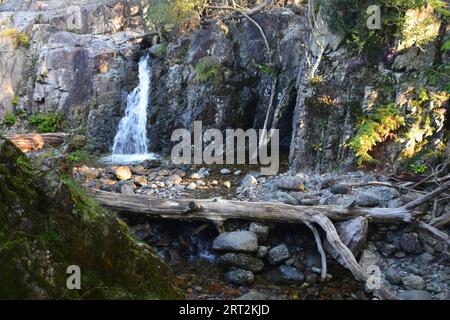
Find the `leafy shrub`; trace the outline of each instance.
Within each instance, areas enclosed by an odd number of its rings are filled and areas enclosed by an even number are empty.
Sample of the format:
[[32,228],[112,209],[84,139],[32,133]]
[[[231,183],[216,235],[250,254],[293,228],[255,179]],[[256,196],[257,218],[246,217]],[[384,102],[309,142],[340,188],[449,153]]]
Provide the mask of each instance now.
[[13,114],[6,114],[4,117],[3,124],[9,127],[9,126],[13,126],[16,122],[16,120],[17,120],[15,115]]
[[415,163],[410,165],[411,172],[417,175],[420,174],[424,174],[428,169],[427,165],[418,163]]
[[30,44],[30,40],[28,35],[27,34],[23,32],[19,32],[18,30],[14,28],[10,28],[2,32],[0,32],[0,37],[11,37],[13,40],[15,45],[18,46],[20,45],[24,47],[28,48]]
[[[444,15],[448,15],[448,11],[444,10],[446,5],[442,0],[317,0],[317,7],[320,7],[326,21],[334,33],[344,33],[348,35],[347,41],[354,54],[359,54],[363,52],[370,58],[377,58],[380,49],[388,43],[393,43],[394,37],[398,38],[411,37],[411,32],[417,35],[423,35],[423,26],[405,26],[405,14],[407,10],[425,7],[429,5],[433,6],[435,10]],[[368,30],[366,24],[369,16],[366,10],[370,5],[376,5],[380,7],[382,16],[380,30]]]
[[40,114],[33,115],[28,118],[29,124],[36,127],[39,133],[53,133],[61,130],[64,123],[64,115],[59,113],[55,114],[51,113],[38,113]]
[[221,83],[223,79],[221,68],[221,64],[212,57],[208,56],[201,59],[195,67],[196,75],[198,81],[202,83],[212,83],[213,85],[217,85]]
[[148,21],[155,26],[160,33],[164,30],[165,26],[178,26],[189,22],[189,20],[199,12],[204,2],[203,0],[146,0],[147,5],[146,16]]
[[365,162],[377,163],[377,162],[369,153],[377,143],[386,141],[391,135],[396,130],[405,124],[405,120],[403,116],[400,115],[395,103],[391,103],[386,106],[380,106],[368,117],[363,118],[360,123],[356,136],[350,141],[349,146],[355,153],[357,157],[357,162],[360,166]]

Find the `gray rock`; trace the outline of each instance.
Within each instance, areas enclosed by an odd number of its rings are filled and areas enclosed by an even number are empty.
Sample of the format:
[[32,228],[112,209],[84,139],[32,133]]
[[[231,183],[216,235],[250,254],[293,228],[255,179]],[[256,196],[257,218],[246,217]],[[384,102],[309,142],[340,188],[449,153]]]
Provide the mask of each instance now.
[[386,280],[390,282],[391,284],[398,285],[402,283],[402,277],[399,271],[392,267],[391,267],[387,269],[385,273]]
[[305,282],[311,285],[316,284],[318,280],[319,277],[318,274],[311,272],[309,272],[305,274]]
[[384,243],[380,249],[380,251],[384,256],[388,257],[392,255],[396,250],[396,249],[395,245],[387,243]]
[[399,241],[399,245],[401,249],[407,253],[411,253],[416,254],[423,252],[421,251],[423,250],[418,238],[417,235],[410,233],[405,233],[400,237]]
[[259,246],[257,253],[257,257],[261,259],[266,257],[268,253],[268,247],[264,246]]
[[334,194],[346,194],[350,191],[350,187],[348,185],[344,184],[334,184],[330,189],[330,191]]
[[186,187],[186,190],[195,190],[197,188],[197,184],[194,182],[189,183]]
[[289,250],[285,244],[281,244],[275,247],[274,247],[269,250],[267,258],[270,264],[275,265],[279,264],[285,261],[291,257]]
[[254,276],[253,272],[241,269],[233,269],[225,273],[225,280],[233,284],[240,285],[246,285],[251,284],[254,280]]
[[276,201],[281,202],[292,205],[297,205],[299,204],[298,200],[289,194],[285,192],[278,191],[275,193]]
[[320,183],[320,189],[325,189],[329,188],[335,184],[335,179],[331,177],[325,177]]
[[298,284],[303,282],[304,280],[304,274],[300,272],[297,268],[296,268],[292,266],[282,265],[277,268],[272,270],[268,273],[268,278],[273,282],[277,284],[289,284],[293,283]]
[[174,185],[179,185],[181,183],[182,179],[180,176],[175,174],[168,177],[164,180],[165,185],[170,188],[171,187]]
[[407,266],[406,266],[404,270],[405,270],[405,272],[415,275],[420,276],[422,274],[421,270],[419,270],[415,265],[411,265],[411,264]]
[[231,171],[229,169],[225,168],[224,168],[220,170],[220,173],[223,175],[227,175],[231,173]]
[[220,256],[217,262],[219,266],[227,268],[230,267],[236,267],[241,269],[248,270],[254,272],[259,272],[263,270],[264,266],[263,261],[259,259],[246,254],[227,253],[221,256]]
[[426,252],[417,257],[417,260],[421,267],[425,268],[429,266],[435,259],[435,257],[429,253]]
[[[340,223],[335,226],[339,235],[344,244],[350,249],[355,256],[359,254],[365,245],[367,241],[368,231],[368,220],[363,217],[359,217]],[[340,261],[339,253],[334,251],[334,250],[327,241],[325,244],[325,249],[334,257]]]
[[363,207],[375,207],[379,206],[380,202],[378,198],[375,196],[369,193],[360,193],[358,196],[356,201],[358,206]]
[[251,223],[249,227],[249,231],[255,233],[259,241],[263,242],[267,240],[269,235],[269,227],[261,223],[260,223],[255,222]]
[[226,232],[221,234],[214,240],[213,245],[213,250],[220,251],[225,251],[248,252],[256,252],[258,249],[258,241],[257,237],[253,232],[247,231],[235,231],[233,232]]
[[241,181],[241,186],[254,186],[258,184],[258,182],[255,177],[254,177],[250,175],[246,175]]
[[399,299],[402,300],[432,300],[432,296],[429,292],[422,290],[407,290],[409,291],[404,291],[399,294]]
[[419,276],[413,275],[409,276],[407,276],[402,279],[402,283],[405,289],[410,290],[421,290],[425,288],[425,282],[423,278]]
[[305,198],[301,200],[300,204],[304,206],[314,206],[319,205],[319,198]]
[[236,300],[268,300],[269,297],[263,293],[256,290],[250,290],[249,292],[235,299]]
[[305,189],[304,183],[304,179],[303,177],[299,175],[294,175],[296,176],[285,176],[278,179],[277,183],[276,183],[279,189],[283,190],[294,191],[304,191]]

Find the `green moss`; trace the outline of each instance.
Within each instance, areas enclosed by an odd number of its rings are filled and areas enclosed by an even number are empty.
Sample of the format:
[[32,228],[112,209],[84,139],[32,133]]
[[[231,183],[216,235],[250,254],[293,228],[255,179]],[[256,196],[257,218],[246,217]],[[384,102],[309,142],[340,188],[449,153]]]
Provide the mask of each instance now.
[[40,113],[31,116],[27,119],[29,124],[36,127],[39,133],[53,133],[61,130],[65,122],[65,118],[63,114],[59,113],[53,114],[55,113]]
[[15,115],[13,114],[6,114],[4,117],[3,124],[7,126],[8,127],[12,126],[16,123],[17,119]]
[[200,60],[195,67],[196,75],[197,80],[202,83],[210,83],[214,85],[219,85],[223,79],[223,75],[220,62],[216,61],[213,57],[208,56],[201,59]]

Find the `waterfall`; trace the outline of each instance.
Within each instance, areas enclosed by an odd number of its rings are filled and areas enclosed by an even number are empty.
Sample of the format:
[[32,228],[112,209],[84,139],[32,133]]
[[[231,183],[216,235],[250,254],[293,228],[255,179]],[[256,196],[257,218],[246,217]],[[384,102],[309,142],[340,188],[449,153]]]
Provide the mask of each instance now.
[[155,155],[148,152],[147,127],[147,109],[151,103],[150,96],[151,98],[152,77],[151,62],[148,55],[142,57],[139,62],[139,85],[127,96],[127,106],[125,111],[125,115],[121,120],[119,124],[117,133],[114,139],[112,150],[112,155],[106,159],[108,162],[121,163],[130,163],[142,161],[151,158],[155,158]]

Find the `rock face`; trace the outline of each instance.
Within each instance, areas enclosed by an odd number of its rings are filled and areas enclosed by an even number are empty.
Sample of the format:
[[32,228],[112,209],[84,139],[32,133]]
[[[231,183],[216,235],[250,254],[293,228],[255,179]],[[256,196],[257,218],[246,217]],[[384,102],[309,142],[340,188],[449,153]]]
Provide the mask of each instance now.
[[[204,126],[224,130],[228,128],[263,128],[268,104],[271,96],[269,88],[273,81],[271,75],[276,72],[271,67],[263,68],[269,61],[264,42],[258,30],[246,19],[242,19],[240,23],[228,24],[225,29],[222,24],[209,24],[183,39],[179,39],[168,45],[165,57],[155,62],[155,94],[154,107],[151,111],[152,122],[150,132],[151,147],[155,150],[171,150],[170,134],[173,130],[181,127],[191,129],[195,120],[201,120]],[[277,8],[252,16],[262,27],[276,59],[280,64],[279,75],[279,85],[275,96],[292,96],[297,73],[295,70],[301,56],[301,48],[300,41],[303,35],[304,18],[285,8]],[[291,120],[289,115],[292,110],[292,98],[280,102],[279,117],[269,119],[270,123],[282,129],[282,144],[288,146]],[[209,77],[206,81],[201,81],[202,68],[218,70],[218,75]]]
[[[232,22],[208,23],[190,33],[180,35],[168,43],[155,45],[146,50],[152,56],[153,82],[152,107],[149,111],[149,132],[150,150],[169,154],[174,143],[170,138],[173,131],[179,128],[192,129],[194,121],[202,121],[204,126],[216,128],[223,131],[227,128],[279,128],[281,146],[290,148],[290,165],[293,175],[302,169],[315,169],[322,171],[338,167],[344,169],[355,165],[355,153],[349,143],[358,131],[358,119],[370,117],[377,107],[395,102],[411,128],[418,128],[418,136],[411,134],[378,144],[373,156],[395,171],[399,167],[393,163],[405,152],[414,155],[417,144],[427,141],[423,151],[443,140],[445,129],[445,99],[429,99],[421,108],[424,114],[416,115],[414,103],[421,99],[421,92],[414,92],[414,84],[406,85],[420,64],[448,63],[448,54],[439,52],[436,41],[431,41],[425,48],[403,45],[401,55],[396,53],[395,64],[381,57],[387,53],[380,50],[378,59],[371,59],[365,54],[351,57],[349,48],[343,44],[344,34],[334,31],[327,25],[328,13],[321,9],[318,19],[317,37],[310,45],[314,54],[318,53],[317,42],[325,47],[324,58],[319,66],[316,81],[307,78],[307,57],[303,48],[308,20],[300,9],[275,7],[252,16],[265,32],[270,48],[270,59],[259,30],[247,19]],[[30,45],[18,45],[12,37],[0,37],[0,121],[8,113],[63,112],[73,129],[86,132],[88,148],[102,151],[109,151],[119,121],[123,114],[126,96],[136,84],[138,58],[144,54],[139,45],[126,41],[145,29],[142,17],[141,0],[99,0],[94,3],[80,0],[19,1],[4,0],[0,6],[1,31],[12,29],[25,33],[30,39]],[[14,132],[31,130],[23,120],[7,130]],[[434,20],[431,32],[446,32]],[[273,102],[268,111],[274,82]],[[327,81],[319,81],[325,73]]]
[[[168,268],[148,246],[136,243],[128,234],[128,227],[92,202],[71,179],[60,180],[58,176],[61,171],[58,166],[46,169],[38,174],[24,155],[8,141],[0,137],[0,240],[3,245],[0,262],[0,299],[119,299],[124,297],[170,299],[178,299],[183,297],[174,286],[174,280]],[[69,296],[66,288],[67,268],[71,265],[79,265],[82,274],[89,274],[91,281],[82,282],[81,290],[72,290]],[[103,283],[107,289],[98,291],[98,283]],[[57,229],[45,227],[53,224],[58,225]]]
[[11,37],[0,37],[0,47],[3,53],[0,57],[0,117],[6,113],[23,112],[28,115],[39,112],[63,113],[70,127],[86,132],[88,147],[102,151],[109,151],[118,124],[126,104],[125,98],[136,82],[136,61],[140,54],[138,45],[131,45],[125,40],[143,31],[143,23],[140,16],[142,9],[139,1],[101,0],[94,3],[78,0],[55,0],[38,2],[5,0],[0,7],[0,21],[4,22],[2,30],[14,30],[25,33],[29,39],[29,45],[17,45]]
[[213,249],[217,251],[225,251],[248,252],[256,252],[258,249],[258,241],[257,237],[253,232],[245,231],[235,231],[233,232],[227,232],[223,233],[216,238],[213,243]]

